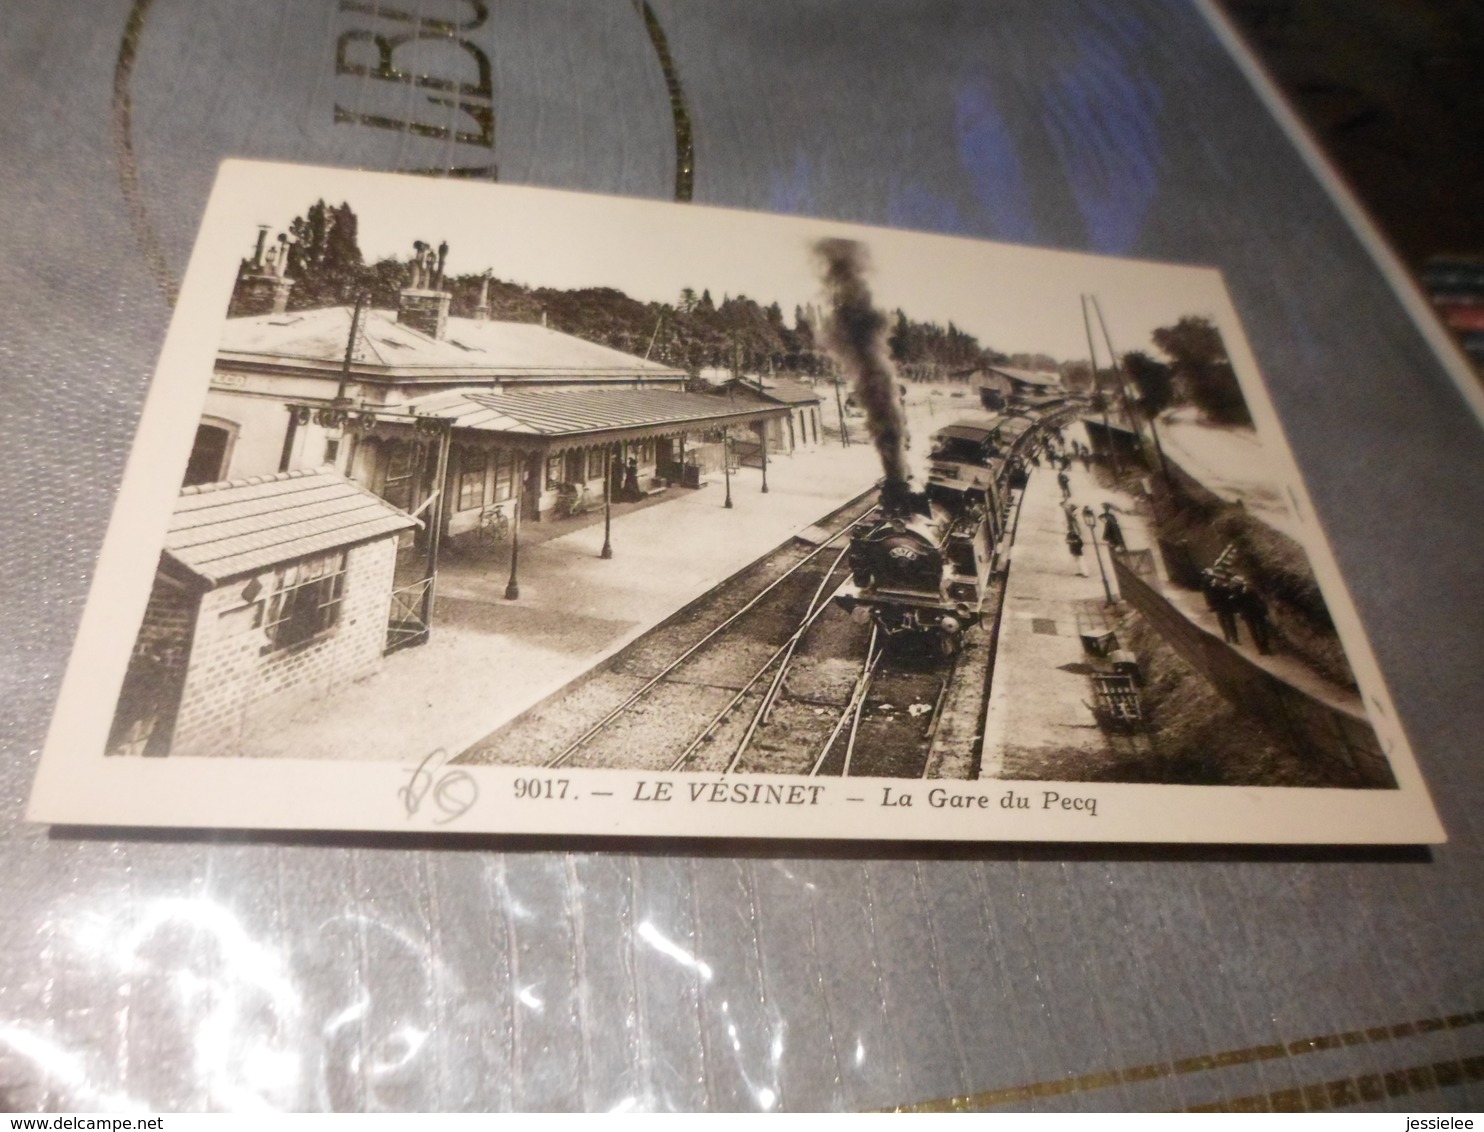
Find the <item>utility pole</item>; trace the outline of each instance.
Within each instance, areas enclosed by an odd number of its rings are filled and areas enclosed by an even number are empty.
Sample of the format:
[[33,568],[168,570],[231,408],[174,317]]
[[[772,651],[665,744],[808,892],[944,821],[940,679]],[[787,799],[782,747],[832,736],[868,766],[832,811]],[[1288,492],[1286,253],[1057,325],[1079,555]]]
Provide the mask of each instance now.
[[1090,362],[1095,391],[1098,398],[1102,405],[1102,418],[1110,453],[1112,457],[1115,476],[1121,476],[1122,472],[1121,462],[1118,456],[1118,447],[1112,431],[1107,408],[1107,400],[1103,395],[1096,363],[1095,351],[1089,317],[1087,296],[1082,294],[1081,299],[1084,324],[1089,350]]
[[[1096,296],[1092,296],[1093,306],[1097,313],[1107,347],[1114,360],[1115,370],[1120,378],[1120,386],[1123,387],[1126,376],[1120,355],[1115,351],[1100,304]],[[1152,441],[1155,451],[1160,473],[1168,480],[1168,473],[1153,413],[1147,415]],[[1124,396],[1126,410],[1137,426],[1137,418],[1133,418],[1133,410],[1128,407],[1127,392]]]

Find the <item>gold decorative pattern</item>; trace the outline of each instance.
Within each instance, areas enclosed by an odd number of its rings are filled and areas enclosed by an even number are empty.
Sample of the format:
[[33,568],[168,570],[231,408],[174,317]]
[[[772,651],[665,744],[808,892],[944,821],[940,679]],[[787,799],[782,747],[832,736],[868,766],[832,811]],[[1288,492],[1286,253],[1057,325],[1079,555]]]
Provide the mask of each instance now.
[[1190,1107],[1184,1110],[1194,1112],[1261,1112],[1324,1111],[1484,1080],[1484,1054],[1379,1073],[1368,1074],[1290,1089]]
[[[938,1112],[975,1111],[995,1106],[1096,1090],[1123,1084],[1165,1078],[1369,1043],[1373,1044],[1484,1024],[1484,1010],[1439,1017],[1218,1052],[1185,1058],[983,1091],[899,1106],[893,1112]],[[1304,1097],[1313,1089],[1316,1096],[1355,1096],[1355,1100],[1334,1101],[1329,1108],[1401,1093],[1385,1091],[1407,1085],[1403,1092],[1415,1092],[1478,1079],[1484,1074],[1484,1057],[1472,1057],[1455,1062],[1353,1078],[1211,1105],[1213,1110],[1225,1110],[1226,1105],[1256,1104],[1256,1109],[1232,1109],[1236,1111],[1266,1111],[1279,1102],[1286,1103],[1290,1093]]]

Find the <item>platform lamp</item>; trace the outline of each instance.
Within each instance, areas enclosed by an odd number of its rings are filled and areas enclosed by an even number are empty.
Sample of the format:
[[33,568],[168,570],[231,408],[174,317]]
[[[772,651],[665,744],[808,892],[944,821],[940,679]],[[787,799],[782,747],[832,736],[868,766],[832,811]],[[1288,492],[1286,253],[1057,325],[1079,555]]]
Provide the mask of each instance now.
[[721,433],[725,486],[726,487],[724,509],[733,509],[730,475],[730,465],[732,441],[730,430],[723,427]]
[[[508,600],[517,600],[520,595],[518,576],[519,539],[524,488],[529,476],[529,469],[522,466],[518,479],[513,508],[511,568],[504,596]],[[523,466],[525,461],[524,453],[516,453]]]
[[1104,567],[1101,555],[1097,530],[1097,515],[1090,506],[1083,506],[1082,515],[1084,521],[1091,533],[1096,558],[1105,594],[1107,606],[1115,604],[1107,574]]
[[767,478],[768,463],[767,440],[767,420],[765,417],[760,423],[759,433],[761,441],[761,464],[762,480],[761,493],[765,494],[769,493]]
[[611,541],[612,467],[612,450],[605,447],[604,454],[603,474],[604,482],[604,542],[599,557],[603,559],[610,559],[614,556]]

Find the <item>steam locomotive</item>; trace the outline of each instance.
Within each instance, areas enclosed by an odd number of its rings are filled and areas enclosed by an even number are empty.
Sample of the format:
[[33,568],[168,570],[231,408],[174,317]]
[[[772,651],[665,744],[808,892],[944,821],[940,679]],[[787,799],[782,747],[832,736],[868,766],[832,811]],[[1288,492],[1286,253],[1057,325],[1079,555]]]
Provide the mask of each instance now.
[[889,647],[906,647],[948,658],[961,650],[964,632],[983,618],[985,602],[1010,514],[1012,489],[1024,486],[1031,445],[1035,443],[1039,414],[1008,413],[996,415],[977,414],[957,420],[934,435],[927,490],[914,493],[905,482],[886,481],[881,491],[881,520],[853,535],[848,554],[851,578],[834,600],[848,611],[866,609]]
[[889,481],[882,487],[882,520],[852,536],[848,557],[851,577],[834,600],[848,611],[866,609],[891,648],[913,647],[943,656],[955,655],[962,646],[962,633],[980,620],[995,557],[984,509],[972,507],[957,515],[932,501],[926,493],[913,493],[907,484]]

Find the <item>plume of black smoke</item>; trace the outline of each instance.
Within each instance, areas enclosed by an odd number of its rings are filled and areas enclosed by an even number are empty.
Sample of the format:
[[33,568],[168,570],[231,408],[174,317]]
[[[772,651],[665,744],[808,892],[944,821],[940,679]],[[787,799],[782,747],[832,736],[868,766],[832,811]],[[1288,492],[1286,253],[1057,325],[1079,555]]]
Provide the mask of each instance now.
[[857,241],[829,237],[815,243],[832,309],[824,322],[825,340],[852,383],[854,395],[866,413],[868,426],[882,463],[888,489],[903,490],[909,478],[905,449],[907,425],[899,396],[897,376],[886,346],[887,317],[873,306],[871,293],[864,277],[868,264],[867,248]]

